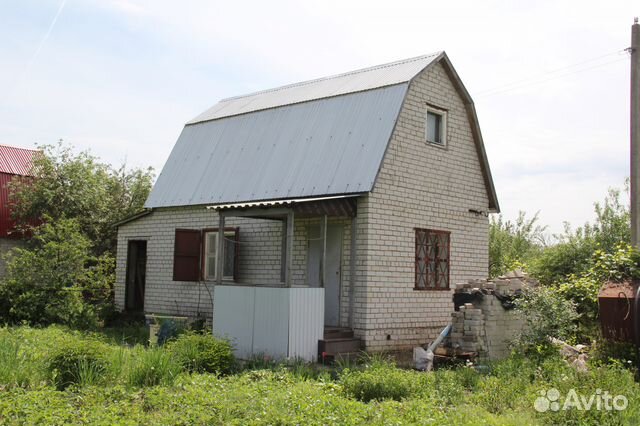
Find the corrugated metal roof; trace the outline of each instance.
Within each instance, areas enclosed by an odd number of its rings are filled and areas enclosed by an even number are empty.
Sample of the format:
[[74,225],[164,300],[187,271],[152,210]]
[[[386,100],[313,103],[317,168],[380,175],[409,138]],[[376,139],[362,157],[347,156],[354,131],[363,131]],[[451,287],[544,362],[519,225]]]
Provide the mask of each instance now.
[[0,146],[0,173],[4,173],[16,175],[31,176],[31,170],[33,163],[34,156],[41,151],[1,145]]
[[360,194],[355,194],[351,195],[344,195],[320,197],[304,198],[284,199],[250,202],[223,204],[207,206],[207,209],[219,210],[240,209],[244,209],[257,207],[261,208],[280,207],[288,207],[296,204],[313,202],[334,200],[348,198],[356,197]]
[[376,89],[259,111],[185,126],[146,203],[147,208],[190,205],[232,203],[276,199],[313,197],[329,195],[369,192],[372,188],[406,92],[408,82]]
[[441,56],[444,52],[437,52],[431,54],[408,59],[314,80],[294,84],[241,96],[223,99],[211,108],[190,121],[186,124],[191,124],[287,105],[384,87],[406,82],[410,80],[422,70]]

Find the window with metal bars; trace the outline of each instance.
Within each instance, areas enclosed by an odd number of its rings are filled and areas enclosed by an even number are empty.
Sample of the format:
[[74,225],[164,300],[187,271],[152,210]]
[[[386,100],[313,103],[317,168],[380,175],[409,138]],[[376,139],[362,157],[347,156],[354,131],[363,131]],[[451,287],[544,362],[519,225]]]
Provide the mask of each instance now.
[[426,229],[421,229],[415,228],[415,290],[449,290],[450,253],[450,232]]

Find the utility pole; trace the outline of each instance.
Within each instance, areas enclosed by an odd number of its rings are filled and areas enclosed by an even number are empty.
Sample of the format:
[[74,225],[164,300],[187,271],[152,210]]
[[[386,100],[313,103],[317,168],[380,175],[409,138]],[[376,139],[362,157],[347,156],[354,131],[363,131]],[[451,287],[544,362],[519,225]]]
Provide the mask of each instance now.
[[630,52],[631,59],[630,72],[631,79],[630,84],[630,199],[631,229],[631,242],[634,247],[640,248],[640,25],[636,16],[632,28],[632,36]]
[[[636,17],[632,26],[632,36],[630,52],[631,59],[630,86],[630,205],[631,227],[631,242],[634,247],[640,248],[639,242],[640,236],[640,26]],[[637,351],[640,351],[640,283],[636,282],[634,284],[635,294],[633,320],[634,339]]]

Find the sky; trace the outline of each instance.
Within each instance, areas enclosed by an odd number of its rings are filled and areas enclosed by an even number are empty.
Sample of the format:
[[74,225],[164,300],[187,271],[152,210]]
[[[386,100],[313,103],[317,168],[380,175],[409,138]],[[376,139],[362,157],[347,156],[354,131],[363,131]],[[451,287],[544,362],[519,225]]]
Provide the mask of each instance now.
[[539,211],[539,220],[552,233],[561,232],[564,221],[576,226],[593,219],[593,203],[604,198],[609,187],[622,188],[629,171],[629,54],[632,17],[640,15],[638,0],[584,1],[413,1],[341,0],[307,1],[281,0],[260,1],[76,0],[0,0],[0,144],[32,148],[37,144],[52,144],[60,139],[111,164],[153,168],[159,173],[185,123],[223,98],[434,52],[445,50],[474,100],[502,212],[506,219],[514,219],[521,210],[530,217]]

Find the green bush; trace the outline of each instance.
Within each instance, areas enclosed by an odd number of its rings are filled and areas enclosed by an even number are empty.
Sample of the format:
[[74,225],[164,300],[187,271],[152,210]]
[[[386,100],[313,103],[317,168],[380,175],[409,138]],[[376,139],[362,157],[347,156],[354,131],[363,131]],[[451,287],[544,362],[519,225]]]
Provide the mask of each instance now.
[[107,368],[107,361],[108,347],[103,343],[99,341],[91,339],[70,339],[62,344],[53,351],[47,362],[47,370],[52,381],[58,389],[63,389],[72,384],[88,385],[98,383],[103,376]]
[[127,372],[127,381],[130,386],[142,387],[162,385],[171,385],[177,376],[182,371],[181,366],[174,361],[169,353],[164,348],[145,348],[141,346],[136,346],[132,351]]
[[172,355],[175,360],[186,370],[190,372],[205,372],[223,374],[227,374],[231,372],[235,364],[235,359],[231,344],[226,340],[219,339],[209,334],[200,334],[192,332],[188,332],[179,336],[176,340],[167,344],[167,349]]
[[566,280],[557,286],[557,295],[574,304],[579,317],[576,322],[577,326],[576,338],[580,341],[587,342],[597,338],[599,329],[598,318],[599,311],[598,302],[598,294],[603,285],[609,282],[620,282],[629,281],[640,278],[640,252],[628,244],[618,244],[613,252],[607,252],[603,250],[596,250],[591,257],[588,269],[579,275],[570,275]]
[[513,342],[515,346],[526,354],[545,356],[556,350],[548,338],[552,337],[563,340],[570,340],[575,336],[576,326],[575,322],[579,318],[574,303],[559,296],[555,289],[547,287],[539,287],[527,290],[516,301],[516,308],[522,315],[525,320],[525,326]]
[[52,223],[45,223],[35,229],[33,236],[26,248],[14,248],[7,257],[7,271],[5,279],[0,281],[0,321],[11,324],[26,323],[34,325],[64,324],[80,328],[94,328],[103,315],[110,310],[111,291],[115,277],[114,272],[115,262],[113,257],[106,255],[97,260],[90,254],[90,241],[81,233],[77,220],[61,219]]

